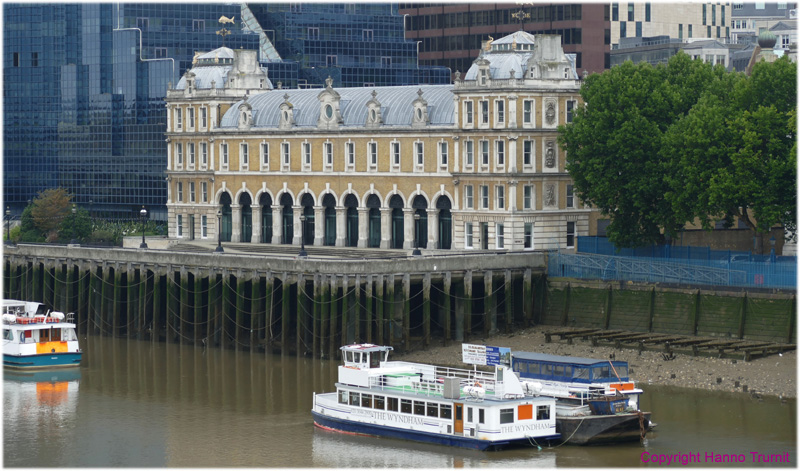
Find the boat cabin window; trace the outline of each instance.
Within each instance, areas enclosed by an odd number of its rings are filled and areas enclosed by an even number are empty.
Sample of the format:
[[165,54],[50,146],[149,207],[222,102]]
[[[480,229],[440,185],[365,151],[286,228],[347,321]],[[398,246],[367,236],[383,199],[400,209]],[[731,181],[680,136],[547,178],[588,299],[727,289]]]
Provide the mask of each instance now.
[[372,395],[368,394],[362,394],[361,397],[361,406],[364,407],[371,408],[372,406]]
[[355,360],[353,358],[353,353],[355,352],[350,351],[346,351],[345,354],[345,360],[347,363],[351,363]]
[[556,376],[565,376],[566,374],[565,370],[566,370],[565,366],[563,365],[555,365],[553,370],[553,374]]
[[550,416],[550,406],[546,405],[539,405],[541,406],[537,406],[537,413],[536,420],[549,420]]
[[57,341],[61,341],[61,329],[51,329],[47,330],[40,330],[40,337],[39,341],[42,342]]
[[48,310],[44,304],[39,304],[35,313],[35,315],[46,315],[48,311]]
[[441,404],[440,407],[440,418],[447,419],[451,419],[452,417],[452,406],[448,404]]
[[66,328],[62,330],[61,334],[62,336],[61,340],[64,341],[77,341],[78,339],[74,329],[72,328]]
[[414,408],[414,412],[413,410],[414,415],[420,415],[424,416],[425,414],[425,402],[423,401],[415,401],[413,402]]
[[378,352],[372,352],[369,356],[369,366],[372,368],[376,368],[380,366],[380,353]]
[[374,408],[377,409],[383,410],[385,407],[385,397],[376,395],[374,398]]
[[589,368],[583,367],[573,366],[573,372],[572,377],[575,379],[584,379],[588,380],[590,375],[590,371]]
[[348,402],[348,391],[343,390],[339,390],[339,403],[343,404],[347,404]]
[[4,340],[14,341],[13,340],[13,335],[12,331],[8,330],[4,330],[3,332],[3,336]]
[[388,399],[387,397],[387,410],[397,412],[399,409],[399,402],[398,398],[389,397]]
[[431,402],[427,403],[427,411],[426,415],[430,417],[438,417],[439,415],[439,404],[435,403],[429,403]]
[[349,397],[350,405],[358,406],[360,401],[360,394],[355,392],[350,392]]
[[552,375],[553,373],[553,365],[549,364],[543,364],[542,367],[542,373],[546,375]]
[[479,421],[478,419],[479,424],[484,424],[485,422],[485,410],[481,408],[478,409],[479,413]]
[[409,415],[412,411],[412,401],[408,399],[401,399],[400,406],[400,412],[405,413],[409,413]]
[[592,367],[592,376],[594,380],[610,379],[611,375],[610,368],[607,366]]
[[473,422],[473,408],[471,407],[467,407],[467,422]]
[[628,377],[628,367],[624,365],[620,366],[615,365],[614,367],[616,370],[617,375],[614,375],[615,379],[618,374],[620,378],[624,378]]
[[500,409],[500,423],[503,424],[513,423],[514,421],[514,411],[513,407],[508,409]]

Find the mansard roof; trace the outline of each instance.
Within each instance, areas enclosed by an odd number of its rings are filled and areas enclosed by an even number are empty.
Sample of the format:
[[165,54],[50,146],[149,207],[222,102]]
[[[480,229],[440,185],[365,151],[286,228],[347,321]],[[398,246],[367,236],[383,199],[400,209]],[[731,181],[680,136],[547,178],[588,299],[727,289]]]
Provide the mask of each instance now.
[[[228,75],[234,65],[236,54],[233,49],[225,47],[221,47],[202,54],[198,54],[194,57],[192,67],[179,81],[175,89],[183,91],[186,87],[186,76],[190,71],[194,76],[194,89],[211,89],[211,81],[215,82],[215,87],[221,89],[227,85]],[[266,78],[267,68],[259,67]],[[272,82],[266,79],[268,88],[272,88]]]
[[[453,85],[415,85],[413,86],[346,88],[337,89],[343,122],[341,126],[357,128],[366,126],[368,109],[367,103],[373,99],[372,92],[376,92],[376,98],[381,104],[383,127],[392,126],[410,126],[414,109],[412,104],[418,97],[418,90],[422,90],[426,103],[431,126],[451,126],[455,124],[454,115]],[[280,105],[287,100],[292,103],[296,128],[316,128],[320,112],[319,89],[278,89],[248,96],[247,101],[252,107],[253,119],[253,128],[278,128],[280,121]],[[224,115],[221,122],[221,128],[237,128],[241,101],[232,106]]]
[[[496,40],[490,39],[485,45],[479,56],[463,77],[467,81],[477,80],[479,71],[478,61],[488,61],[491,78],[497,80],[510,79],[513,71],[513,78],[522,79],[526,77],[526,72],[535,64],[539,64],[535,78],[551,79],[556,78],[578,79],[575,67],[575,56],[563,52],[559,35],[542,35],[536,36],[523,31],[518,31]],[[560,70],[565,67],[570,69],[568,77],[564,77]],[[555,75],[549,71],[559,70]]]

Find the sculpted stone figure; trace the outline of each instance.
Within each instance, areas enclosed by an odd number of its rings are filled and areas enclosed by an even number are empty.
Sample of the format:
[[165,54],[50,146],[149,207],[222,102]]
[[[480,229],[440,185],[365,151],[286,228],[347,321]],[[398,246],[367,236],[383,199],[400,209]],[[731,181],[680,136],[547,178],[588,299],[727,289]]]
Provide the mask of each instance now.
[[548,168],[553,168],[555,165],[555,157],[553,143],[552,141],[547,143],[547,148],[545,158],[545,166]]
[[545,204],[548,206],[554,206],[555,204],[555,192],[554,185],[551,184],[546,187]]
[[546,121],[547,123],[552,125],[554,123],[555,119],[555,110],[554,103],[550,102],[547,105],[546,114],[545,112]]

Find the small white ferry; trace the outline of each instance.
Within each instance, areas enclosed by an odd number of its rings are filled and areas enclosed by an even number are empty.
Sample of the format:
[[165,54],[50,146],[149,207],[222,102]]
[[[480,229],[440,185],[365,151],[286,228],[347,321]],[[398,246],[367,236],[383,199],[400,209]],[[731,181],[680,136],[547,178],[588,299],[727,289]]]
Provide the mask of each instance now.
[[69,367],[79,366],[82,355],[71,314],[49,311],[42,303],[11,300],[2,300],[3,362],[4,367],[24,369]]
[[367,344],[341,346],[343,364],[339,366],[336,392],[314,394],[312,414],[317,427],[349,433],[404,439],[483,450],[502,448],[511,445],[535,446],[559,438],[555,423],[555,399],[548,397],[526,397],[519,379],[511,371],[499,366],[492,372],[441,367],[433,365],[387,360],[392,347]]

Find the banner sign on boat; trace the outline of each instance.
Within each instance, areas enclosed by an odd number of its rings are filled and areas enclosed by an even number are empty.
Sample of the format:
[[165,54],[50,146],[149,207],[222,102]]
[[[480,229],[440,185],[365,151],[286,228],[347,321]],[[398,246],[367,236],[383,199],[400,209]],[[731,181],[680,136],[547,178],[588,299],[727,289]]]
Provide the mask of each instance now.
[[462,344],[462,361],[467,364],[484,365],[508,365],[510,362],[510,348],[497,347],[471,344]]

